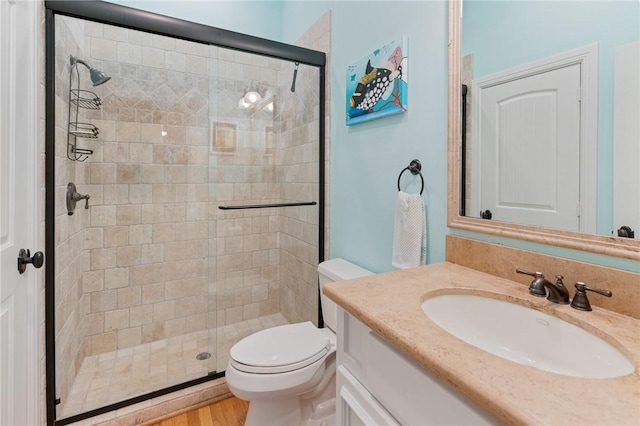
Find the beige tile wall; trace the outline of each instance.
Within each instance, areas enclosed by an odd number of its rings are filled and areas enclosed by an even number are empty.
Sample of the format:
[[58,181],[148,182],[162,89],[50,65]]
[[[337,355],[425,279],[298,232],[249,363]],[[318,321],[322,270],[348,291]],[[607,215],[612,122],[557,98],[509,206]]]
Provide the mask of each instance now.
[[[88,266],[88,257],[83,248],[84,242],[84,231],[89,223],[89,213],[81,208],[71,216],[67,214],[66,199],[66,191],[68,182],[75,182],[81,189],[87,182],[87,164],[67,160],[67,129],[69,118],[69,83],[70,68],[69,55],[84,57],[86,53],[83,35],[84,28],[82,23],[76,20],[67,20],[58,18],[56,22],[57,26],[56,57],[56,69],[61,71],[56,74],[55,130],[56,134],[55,207],[55,243],[56,247],[55,268],[56,289],[55,293],[56,309],[55,325],[56,347],[56,384],[58,397],[65,398],[83,359],[84,317],[87,299],[83,291],[83,275]],[[81,73],[81,84],[83,89],[89,75]],[[79,118],[87,117],[82,109]],[[72,83],[75,87],[77,81],[74,76]]]
[[[275,155],[265,146],[264,131],[266,127],[278,128],[272,116],[238,109],[237,102],[248,85],[256,85],[262,92],[275,85],[280,62],[244,53],[206,47],[130,31],[115,31],[107,26],[87,24],[93,62],[98,63],[113,79],[105,85],[104,109],[92,119],[104,135],[91,160],[90,181],[97,198],[91,210],[91,226],[87,231],[85,248],[90,252],[90,270],[86,273],[91,299],[86,342],[88,355],[174,336],[186,330],[190,332],[249,319],[277,312],[279,308],[278,251],[279,212],[274,209],[225,212],[218,209],[219,204],[279,201],[281,196]],[[219,153],[209,146],[209,121],[214,127],[221,123],[236,126],[236,150],[232,153]],[[146,54],[152,63],[167,69],[138,65]],[[131,39],[150,45],[139,49],[131,45]],[[128,63],[110,63],[109,58],[117,58]],[[218,78],[208,79],[209,68]],[[213,103],[209,106],[209,93],[214,93]]]
[[[319,152],[318,129],[319,102],[318,87],[319,72],[318,68],[301,65],[298,71],[295,94],[289,91],[294,67],[289,63],[280,73],[279,84],[283,89],[284,104],[292,106],[281,113],[283,127],[278,146],[278,158],[280,179],[282,183],[282,196],[284,200],[299,201],[318,201],[319,185]],[[297,207],[284,209],[281,214],[280,253],[281,303],[281,312],[291,322],[311,321],[317,325],[318,319],[318,241],[319,211],[318,207]],[[307,30],[295,44],[304,47],[329,53],[330,49],[330,13],[328,12]],[[330,94],[330,87],[327,80],[326,95]],[[323,140],[328,152],[329,143]],[[328,220],[328,206],[325,216]],[[329,200],[328,192],[324,199]],[[326,167],[328,177],[328,159]],[[328,228],[324,229],[328,237]],[[329,128],[325,134],[330,135]]]
[[209,215],[213,236],[211,247],[210,270],[216,272],[212,276],[212,312],[218,311],[209,323],[210,327],[227,325],[279,312],[279,256],[278,247],[280,226],[278,209],[220,210],[218,206],[246,205],[272,203],[281,201],[281,186],[278,182],[278,167],[272,147],[267,144],[267,132],[277,140],[279,125],[272,112],[264,108],[238,109],[238,102],[249,86],[261,93],[265,101],[272,96],[276,110],[282,106],[279,100],[280,92],[276,85],[281,61],[220,48],[214,50],[215,58],[212,83],[216,96],[213,106],[214,128],[220,124],[235,126],[235,148],[233,152],[221,153],[214,150],[210,157],[209,179],[210,185]]
[[85,322],[85,354],[94,355],[205,329],[207,325],[209,264],[208,181],[209,67],[210,63],[208,46],[95,23],[87,23],[85,33],[91,65],[111,76],[111,80],[101,86],[103,107],[88,117],[100,130],[100,138],[91,144],[94,153],[88,161],[88,185],[82,189],[91,195],[90,222],[84,234],[84,247],[90,263],[84,277],[87,300]]

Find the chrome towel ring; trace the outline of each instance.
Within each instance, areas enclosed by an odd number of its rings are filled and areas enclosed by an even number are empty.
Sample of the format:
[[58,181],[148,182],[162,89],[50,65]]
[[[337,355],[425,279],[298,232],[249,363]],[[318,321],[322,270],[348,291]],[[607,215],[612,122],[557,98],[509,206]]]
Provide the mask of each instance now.
[[403,173],[408,170],[414,175],[420,175],[422,186],[421,185],[420,195],[422,195],[424,187],[424,179],[421,173],[421,164],[419,160],[415,159],[410,162],[409,166],[404,168],[399,175],[397,184],[398,188],[398,191],[401,191],[400,186],[400,180]]

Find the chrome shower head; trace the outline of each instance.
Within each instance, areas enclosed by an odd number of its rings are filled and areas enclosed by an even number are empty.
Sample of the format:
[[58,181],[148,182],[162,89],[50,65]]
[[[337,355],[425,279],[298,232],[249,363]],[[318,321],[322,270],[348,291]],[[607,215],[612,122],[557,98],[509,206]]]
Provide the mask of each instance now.
[[83,65],[89,69],[90,74],[90,78],[92,82],[94,87],[102,84],[110,80],[111,77],[107,75],[103,72],[95,69],[82,60],[78,59],[72,55],[70,55],[70,62],[72,66],[73,66],[79,63]]

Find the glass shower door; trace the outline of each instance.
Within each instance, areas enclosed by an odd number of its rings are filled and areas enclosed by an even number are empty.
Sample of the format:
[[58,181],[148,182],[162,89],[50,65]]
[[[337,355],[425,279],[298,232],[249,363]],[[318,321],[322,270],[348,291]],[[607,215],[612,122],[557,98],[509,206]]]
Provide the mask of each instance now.
[[[154,33],[65,16],[85,16],[97,20],[118,18],[97,15],[96,10],[127,14],[130,10],[105,2],[90,9],[73,2],[53,2],[47,5],[47,53],[56,53],[53,61],[47,63],[47,201],[52,193],[56,205],[46,213],[48,251],[55,253],[55,271],[47,277],[46,308],[56,319],[47,323],[47,356],[56,360],[47,366],[48,388],[48,413],[63,425],[223,376],[231,346],[249,334],[277,325],[306,321],[318,323],[317,265],[323,243],[322,152],[323,53],[218,30],[215,34],[194,32],[193,36],[240,49],[235,50],[158,35],[157,21],[136,15],[134,20],[122,19],[125,26],[134,22]],[[164,22],[171,33],[184,35],[185,22]],[[287,61],[245,52],[250,44],[256,51],[293,59]],[[291,62],[300,55],[314,66]]]
[[[207,327],[216,305],[209,302],[209,216],[208,211],[209,99],[210,46],[68,17],[56,16],[56,201],[56,394],[59,399],[58,418],[68,417],[215,373],[215,335]],[[80,198],[72,212],[66,202],[68,183],[73,183]],[[95,87],[93,78],[96,72],[111,78]]]
[[211,235],[215,235],[211,243],[211,288],[216,299],[217,371],[226,369],[230,348],[239,340],[257,331],[283,324],[318,320],[317,266],[318,256],[319,189],[318,90],[319,72],[317,68],[222,48],[218,48],[213,62],[211,86],[212,136],[209,164]]

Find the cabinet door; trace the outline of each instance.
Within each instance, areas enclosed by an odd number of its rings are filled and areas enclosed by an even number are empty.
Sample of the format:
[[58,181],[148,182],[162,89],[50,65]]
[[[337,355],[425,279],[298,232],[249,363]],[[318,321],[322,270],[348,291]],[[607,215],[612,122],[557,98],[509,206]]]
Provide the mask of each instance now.
[[351,373],[341,365],[337,370],[337,416],[338,424],[342,426],[371,426],[380,425],[399,426],[399,424],[373,397]]

